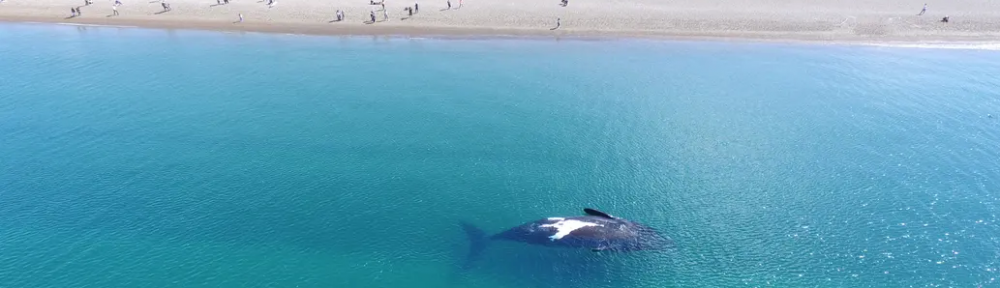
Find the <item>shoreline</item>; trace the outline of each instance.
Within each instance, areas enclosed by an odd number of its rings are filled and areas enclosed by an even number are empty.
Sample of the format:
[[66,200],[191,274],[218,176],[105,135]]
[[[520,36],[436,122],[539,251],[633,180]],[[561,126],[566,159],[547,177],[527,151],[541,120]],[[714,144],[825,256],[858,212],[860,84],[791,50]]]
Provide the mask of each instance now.
[[113,23],[105,21],[57,21],[41,18],[0,18],[0,23],[107,27],[108,28],[128,28],[201,31],[212,32],[236,32],[322,36],[348,36],[352,37],[373,36],[398,37],[403,38],[415,37],[441,39],[518,39],[606,41],[624,40],[701,41],[727,42],[788,43],[916,47],[920,45],[965,46],[978,46],[992,44],[998,46],[993,50],[1000,50],[1000,36],[973,37],[947,36],[932,39],[910,36],[870,38],[864,37],[849,37],[829,38],[822,35],[796,34],[784,34],[777,36],[773,34],[733,33],[684,33],[624,31],[573,31],[566,33],[553,34],[521,29],[503,29],[472,27],[380,27],[357,31],[329,29],[325,27],[302,25],[246,25],[242,26],[208,25],[201,23],[177,23],[140,20],[136,21],[117,21]]
[[[639,3],[611,13],[592,10],[604,4],[577,4],[578,9],[545,7],[527,12],[517,10],[491,0],[458,10],[429,7],[413,16],[362,24],[360,12],[351,14],[343,21],[327,21],[332,13],[324,13],[330,3],[303,2],[282,4],[273,8],[260,3],[265,1],[206,6],[206,0],[168,0],[177,10],[159,11],[160,1],[129,2],[121,8],[122,16],[103,15],[105,3],[76,7],[87,13],[79,17],[67,17],[69,12],[62,12],[69,0],[33,0],[29,3],[24,0],[7,0],[0,4],[0,22],[81,25],[128,26],[143,28],[272,33],[332,36],[376,36],[454,38],[516,38],[606,40],[638,39],[661,40],[808,43],[880,45],[908,45],[962,43],[987,45],[1000,43],[1000,18],[1000,9],[977,14],[960,3],[947,8],[960,14],[946,14],[957,20],[950,23],[939,23],[932,14],[926,17],[903,13],[897,6],[877,7],[880,11],[848,14],[848,7],[862,0],[834,0],[832,6],[790,11],[766,0],[745,0],[751,3],[733,7],[723,1],[682,5],[675,3]],[[375,5],[333,3],[361,11],[369,8],[375,14]],[[403,6],[391,7],[385,8],[399,18]],[[233,21],[235,13],[248,15],[248,22]],[[557,31],[549,28],[556,17],[563,20]],[[763,11],[746,11],[759,5]],[[535,0],[506,0],[510,2],[522,2]],[[999,2],[986,5],[1000,8]],[[730,10],[713,11],[720,6]],[[970,2],[976,0],[952,0],[958,2]],[[635,16],[641,10],[645,18]],[[335,2],[345,2],[349,0],[331,0]]]

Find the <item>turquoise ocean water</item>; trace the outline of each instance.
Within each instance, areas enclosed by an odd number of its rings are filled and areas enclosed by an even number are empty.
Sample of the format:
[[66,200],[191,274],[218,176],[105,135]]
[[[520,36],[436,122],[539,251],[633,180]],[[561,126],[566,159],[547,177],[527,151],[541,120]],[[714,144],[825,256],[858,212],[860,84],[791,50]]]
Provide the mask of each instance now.
[[[1000,287],[1000,52],[992,51],[745,43],[483,39],[445,40],[372,37],[324,37],[42,25],[0,25],[0,287],[838,287]],[[493,233],[540,217],[578,215],[582,207],[593,207],[658,228],[676,241],[675,249],[657,252],[609,253],[533,247],[516,243],[494,243],[470,269],[460,268],[468,243],[457,223],[465,220]]]

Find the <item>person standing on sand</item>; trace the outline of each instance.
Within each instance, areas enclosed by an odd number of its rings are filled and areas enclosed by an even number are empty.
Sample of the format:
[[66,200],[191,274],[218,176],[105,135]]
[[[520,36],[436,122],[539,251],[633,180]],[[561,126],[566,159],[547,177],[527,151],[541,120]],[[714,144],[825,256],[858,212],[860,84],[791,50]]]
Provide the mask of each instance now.
[[924,15],[927,9],[927,4],[925,3],[922,9],[918,15],[919,16],[920,16]]
[[72,8],[71,6],[71,17],[76,17],[77,15],[77,13],[76,8]]
[[382,10],[383,14],[385,20],[383,20],[387,22],[389,21],[389,17],[388,13],[386,9],[384,9]]
[[451,4],[450,0],[447,0],[447,9],[450,10],[451,8]]
[[417,13],[419,11],[418,7],[418,3],[415,2],[413,10],[414,13]]
[[376,21],[376,19],[374,9],[372,9],[370,13],[371,23],[375,23]]
[[119,13],[117,9],[117,8],[118,7],[113,5],[112,7],[113,11],[113,15],[115,16],[119,16]]

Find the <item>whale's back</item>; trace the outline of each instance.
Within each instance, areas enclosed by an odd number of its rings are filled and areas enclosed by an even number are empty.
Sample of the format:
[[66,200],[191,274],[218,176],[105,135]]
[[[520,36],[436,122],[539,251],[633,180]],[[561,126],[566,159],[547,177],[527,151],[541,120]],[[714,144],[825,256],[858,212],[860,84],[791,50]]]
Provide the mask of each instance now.
[[612,219],[593,216],[581,216],[577,217],[554,217],[538,220],[521,225],[495,235],[493,239],[507,240],[547,246],[554,246],[575,247],[602,250],[612,249],[617,250],[635,246],[643,235],[642,231],[643,226],[635,224],[626,220],[616,218]]
[[655,229],[620,218],[615,217],[603,212],[594,209],[586,208],[585,216],[567,217],[552,217],[529,222],[494,235],[489,237],[481,230],[464,222],[462,226],[470,240],[469,254],[463,267],[468,267],[486,247],[489,240],[507,240],[545,246],[569,247],[590,249],[594,251],[620,251],[655,250],[672,247],[674,243],[667,237],[663,236]]

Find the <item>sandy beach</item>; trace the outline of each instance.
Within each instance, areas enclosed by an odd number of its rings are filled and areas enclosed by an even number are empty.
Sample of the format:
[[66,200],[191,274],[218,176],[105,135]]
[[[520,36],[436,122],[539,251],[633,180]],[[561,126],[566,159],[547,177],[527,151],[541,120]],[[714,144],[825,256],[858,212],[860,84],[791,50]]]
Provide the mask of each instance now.
[[[820,1],[790,0],[706,0],[692,1],[670,0],[570,0],[566,7],[561,6],[559,0],[460,0],[452,0],[450,10],[446,0],[420,2],[397,0],[386,0],[387,22],[380,5],[371,5],[365,0],[277,0],[272,7],[262,0],[233,0],[228,4],[220,4],[213,0],[165,0],[172,9],[165,12],[159,0],[122,0],[118,16],[111,16],[113,0],[95,0],[93,5],[84,5],[84,0],[6,0],[0,4],[0,21],[71,23],[173,28],[343,35],[517,36],[681,38],[744,38],[768,40],[841,41],[849,42],[987,41],[1000,40],[1000,1],[984,0],[931,0],[925,13],[918,16],[925,2],[889,0],[842,0]],[[419,2],[419,11],[411,17],[405,9]],[[335,21],[337,9],[346,12],[344,21]],[[79,8],[82,15],[71,17],[71,8]],[[948,23],[939,22],[945,16],[951,17]],[[370,24],[372,10],[377,21]],[[238,23],[240,13],[246,19]]]

